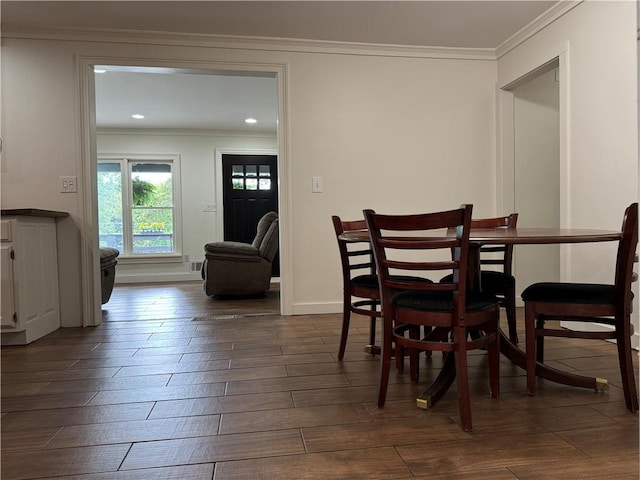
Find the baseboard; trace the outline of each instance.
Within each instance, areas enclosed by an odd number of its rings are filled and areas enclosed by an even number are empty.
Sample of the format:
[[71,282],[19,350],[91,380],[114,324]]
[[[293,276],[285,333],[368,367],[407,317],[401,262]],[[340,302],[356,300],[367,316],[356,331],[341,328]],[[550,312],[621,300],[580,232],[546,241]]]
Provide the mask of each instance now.
[[117,284],[146,283],[159,283],[197,281],[203,281],[200,272],[159,273],[154,273],[134,274],[120,273],[116,272],[114,283]]
[[341,313],[343,306],[342,302],[328,302],[324,303],[298,303],[292,305],[292,315],[305,315],[322,314]]

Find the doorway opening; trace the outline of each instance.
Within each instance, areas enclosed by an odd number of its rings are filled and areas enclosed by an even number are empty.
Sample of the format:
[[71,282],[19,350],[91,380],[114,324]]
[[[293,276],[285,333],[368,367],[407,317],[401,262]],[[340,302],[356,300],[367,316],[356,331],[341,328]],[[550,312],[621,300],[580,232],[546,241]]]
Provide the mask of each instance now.
[[[174,81],[181,77],[202,80],[203,77],[220,79],[228,84],[230,80],[243,80],[260,82],[266,79],[271,82],[271,97],[261,103],[269,103],[274,114],[272,132],[264,130],[248,134],[250,141],[242,144],[243,136],[240,127],[232,132],[217,125],[211,126],[210,130],[199,128],[192,123],[189,127],[189,137],[196,143],[214,131],[217,138],[222,138],[220,144],[246,148],[270,146],[269,152],[277,155],[277,162],[283,162],[287,154],[280,155],[277,149],[285,133],[281,127],[276,127],[283,114],[284,65],[262,66],[241,66],[236,64],[225,69],[224,65],[216,65],[214,70],[207,69],[208,65],[192,64],[158,66],[158,61],[146,66],[144,61],[135,61],[136,65],[124,65],[120,59],[111,63],[104,59],[81,58],[79,63],[82,91],[83,162],[81,166],[85,183],[89,186],[84,193],[86,219],[89,230],[96,233],[83,241],[83,275],[88,279],[83,289],[83,297],[85,325],[98,325],[101,320],[101,304],[96,293],[99,282],[99,271],[96,267],[98,227],[97,190],[97,163],[98,151],[113,153],[137,151],[132,145],[153,153],[162,153],[163,149],[158,146],[167,145],[170,138],[176,138],[178,127],[164,127],[155,123],[151,129],[160,141],[155,144],[149,142],[149,132],[139,126],[110,124],[106,125],[100,122],[100,96],[96,84],[100,75],[93,70],[97,65],[105,66],[115,72],[169,78]],[[182,216],[184,230],[183,251],[178,253],[174,266],[178,268],[193,264],[190,257],[203,256],[202,245],[216,239],[218,226],[217,217],[224,212],[223,204],[215,201],[217,195],[214,177],[216,166],[215,157],[209,156],[207,161],[212,174],[207,176],[200,171],[192,175],[185,175],[187,156],[180,153],[180,149],[174,147],[171,152],[180,154],[183,193]],[[194,255],[186,252],[188,240],[186,233],[199,230],[206,240],[197,240],[198,246]],[[170,95],[178,95],[175,89],[167,94],[166,89],[156,89],[152,83],[147,83],[146,88],[157,93],[156,97],[160,105]],[[204,221],[190,219],[195,228],[188,227],[189,219],[196,214],[206,214]],[[114,138],[125,138],[128,145],[114,148]],[[277,165],[280,175],[287,175],[288,169],[286,165]],[[280,288],[280,304],[288,293],[281,283]],[[159,269],[158,265],[152,261],[137,263],[151,265],[151,269]],[[284,217],[280,224],[281,230],[288,228]],[[210,197],[197,196],[198,191],[207,192]],[[220,96],[227,97],[234,96],[224,92],[216,97],[220,102]],[[194,105],[190,103],[189,110],[197,117]],[[182,115],[178,114],[180,121],[192,121]],[[145,115],[145,119],[158,120],[152,115]],[[200,178],[207,186],[196,185]],[[206,149],[214,153],[215,147]],[[288,194],[279,190],[278,195]],[[244,115],[240,121],[244,125]]]
[[[562,145],[564,141],[561,135],[561,78],[560,59],[556,57],[503,88],[502,95],[508,95],[512,130],[509,136],[511,157],[505,160],[505,166],[511,170],[511,210],[519,213],[518,226],[560,228],[562,221],[561,214],[563,206],[561,201],[563,192],[562,175],[563,164]],[[559,281],[561,277],[561,245],[556,245],[519,246],[514,252],[514,272],[519,290],[527,285],[541,281]]]

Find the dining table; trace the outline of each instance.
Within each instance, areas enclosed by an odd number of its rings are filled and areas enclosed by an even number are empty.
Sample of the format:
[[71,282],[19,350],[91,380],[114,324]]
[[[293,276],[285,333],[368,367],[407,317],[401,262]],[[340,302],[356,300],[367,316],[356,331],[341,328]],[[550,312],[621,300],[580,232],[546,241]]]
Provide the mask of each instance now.
[[[568,244],[621,241],[622,237],[621,230],[580,229],[574,228],[545,228],[527,227],[507,228],[500,227],[496,228],[471,228],[469,238],[468,271],[467,286],[472,289],[481,289],[480,278],[480,248],[486,245],[533,245]],[[417,398],[416,403],[419,408],[427,409],[436,404],[454,382],[455,378],[454,355],[446,355],[441,370],[430,386]],[[538,362],[536,366],[536,375],[541,378],[568,385],[597,390],[606,389],[608,384],[606,379],[568,373]],[[526,369],[526,352],[521,349],[500,329],[500,351],[508,359],[521,368]],[[351,243],[370,242],[368,230],[344,232],[339,238]],[[453,232],[439,232],[440,238],[456,234]],[[444,333],[436,329],[428,335],[436,337]],[[429,237],[435,240],[439,236]]]

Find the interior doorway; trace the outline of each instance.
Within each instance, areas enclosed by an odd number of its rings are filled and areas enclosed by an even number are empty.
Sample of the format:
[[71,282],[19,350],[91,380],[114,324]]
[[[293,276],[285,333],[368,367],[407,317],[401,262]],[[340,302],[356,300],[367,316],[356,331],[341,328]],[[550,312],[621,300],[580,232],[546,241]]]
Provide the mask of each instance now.
[[[277,64],[269,65],[249,65],[243,66],[236,63],[228,66],[217,64],[215,70],[210,70],[210,65],[197,62],[177,62],[173,60],[162,61],[154,60],[145,61],[139,59],[130,64],[120,59],[109,60],[103,57],[98,58],[81,56],[79,60],[80,86],[80,100],[82,115],[81,128],[83,161],[80,167],[84,184],[88,186],[83,191],[83,203],[86,207],[83,214],[88,230],[91,234],[83,238],[82,251],[82,275],[84,279],[82,294],[84,325],[89,326],[101,324],[99,255],[95,243],[97,237],[98,223],[96,192],[96,179],[97,171],[95,69],[97,65],[108,65],[122,70],[163,69],[170,77],[173,72],[186,72],[204,75],[241,75],[251,78],[270,77],[276,80],[278,119],[283,120],[287,114],[284,107],[286,66]],[[284,314],[290,314],[290,288],[287,280],[282,274],[280,280],[280,303]],[[281,178],[288,178],[287,151],[278,154],[278,170]],[[286,131],[282,124],[276,130],[276,144],[285,144]],[[286,212],[281,216],[280,229],[286,233],[288,225]],[[284,188],[279,190],[279,196],[284,196],[280,203],[287,205],[288,190]],[[283,258],[283,270],[289,271],[288,258]],[[287,243],[287,235],[281,235],[281,242]]]
[[[512,158],[504,160],[507,170],[511,169],[513,194],[510,209],[519,213],[518,226],[523,227],[560,228],[562,223],[562,179],[561,130],[561,75],[559,58],[555,58],[505,87],[503,91],[509,94],[510,108],[509,112],[512,131],[509,137]],[[514,250],[514,273],[516,277],[518,293],[529,284],[541,281],[559,281],[561,277],[561,245],[541,245],[529,246],[523,245]]]

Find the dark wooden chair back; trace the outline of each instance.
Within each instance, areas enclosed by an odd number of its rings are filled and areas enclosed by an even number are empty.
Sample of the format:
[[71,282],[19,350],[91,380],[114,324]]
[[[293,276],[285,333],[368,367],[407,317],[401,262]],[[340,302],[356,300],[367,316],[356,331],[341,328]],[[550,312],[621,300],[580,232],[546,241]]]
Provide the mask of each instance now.
[[[472,210],[471,204],[455,210],[411,215],[382,215],[368,209],[364,212],[373,250],[381,291],[383,327],[381,369],[378,397],[378,407],[384,406],[388,384],[391,353],[394,348],[409,352],[411,379],[418,381],[418,352],[441,351],[455,355],[455,366],[461,424],[464,430],[471,431],[471,419],[467,362],[467,350],[485,347],[489,350],[490,378],[492,396],[497,397],[499,388],[498,302],[495,297],[468,291],[469,240]],[[441,276],[446,272],[451,272],[450,280],[433,283],[410,279]],[[433,327],[424,338],[420,338],[420,327]],[[468,339],[471,328],[481,334],[472,340]],[[417,399],[418,407],[428,407],[428,401]]]
[[378,279],[375,273],[372,251],[368,243],[351,243],[340,238],[343,233],[366,231],[366,225],[364,220],[343,221],[339,216],[333,215],[332,220],[338,245],[340,256],[343,280],[343,320],[338,357],[341,361],[344,357],[350,322],[350,314],[354,313],[370,317],[369,345],[364,349],[370,353],[379,353],[379,347],[375,346],[376,326],[376,318],[380,318],[380,294],[378,284]]
[[[480,265],[489,265],[500,266],[502,272],[508,275],[512,275],[513,245],[486,245],[480,248]],[[517,228],[518,213],[513,213],[507,216],[477,219],[472,219],[471,228],[477,228],[481,229],[486,228]]]
[[[479,259],[481,269],[480,281],[486,291],[497,296],[501,306],[505,309],[510,339],[513,343],[518,344],[516,309],[516,292],[515,279],[512,273],[513,257],[513,251],[514,245],[485,245],[480,248]],[[509,215],[490,218],[472,219],[471,228],[476,229],[488,228],[492,229],[501,228],[513,229],[517,227],[518,213],[513,213]],[[482,266],[498,267],[498,269],[483,269]]]
[[630,319],[633,298],[632,289],[632,284],[637,278],[634,272],[634,264],[637,260],[636,252],[638,241],[638,204],[635,203],[626,208],[622,225],[622,238],[618,246],[616,262],[615,282],[616,298],[619,300],[617,304],[620,309],[624,309],[621,313]]

